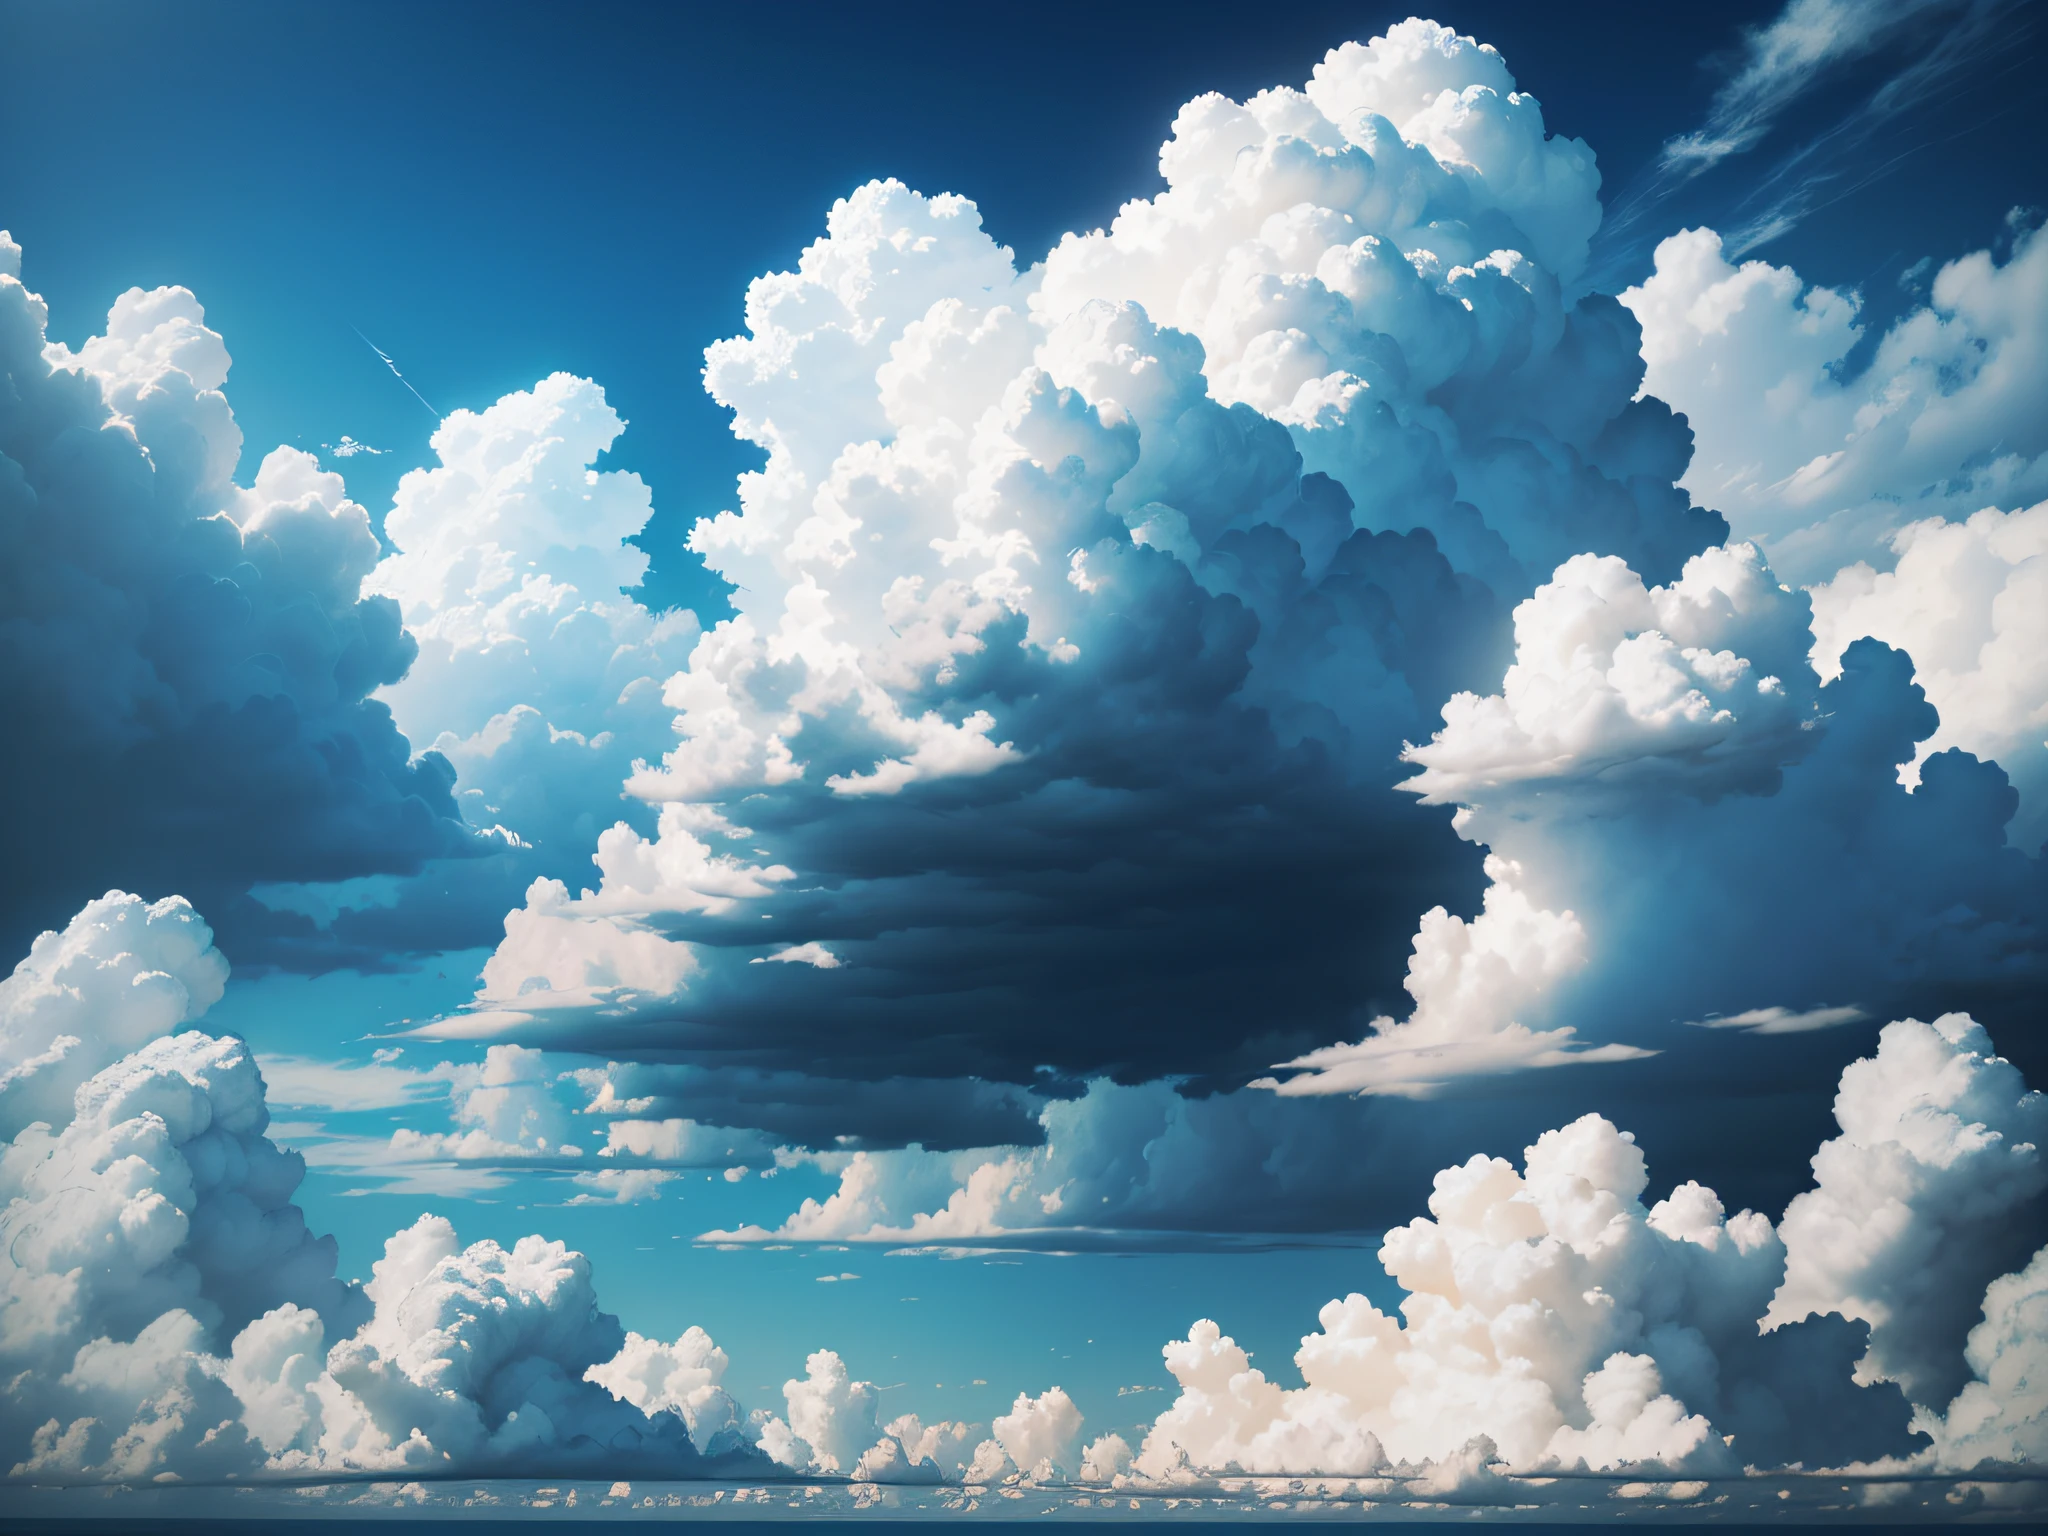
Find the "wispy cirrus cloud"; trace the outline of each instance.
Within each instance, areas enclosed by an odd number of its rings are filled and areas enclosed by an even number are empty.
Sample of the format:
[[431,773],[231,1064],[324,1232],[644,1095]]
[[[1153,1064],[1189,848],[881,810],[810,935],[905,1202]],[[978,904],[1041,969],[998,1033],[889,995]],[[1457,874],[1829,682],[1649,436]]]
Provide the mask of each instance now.
[[302,1109],[321,1109],[340,1112],[402,1108],[446,1095],[455,1069],[446,1061],[425,1069],[405,1068],[384,1060],[359,1063],[264,1053],[257,1058],[273,1104]]
[[1762,150],[1790,112],[1860,63],[1891,54],[1876,83],[1828,126],[1810,134],[1749,185],[1733,214],[1716,217],[1737,255],[1789,231],[1813,213],[1882,177],[1934,141],[1915,139],[1882,152],[1864,153],[1883,130],[1900,128],[1908,113],[1983,79],[1983,65],[2018,21],[2013,0],[1790,0],[1768,24],[1744,32],[1734,66],[1699,124],[1666,140],[1652,165],[1612,202],[1602,234],[1598,280],[1605,281],[1661,220],[1656,216],[1675,195],[1725,162]]
[[1760,1007],[1725,1016],[1717,1015],[1687,1022],[1693,1027],[1741,1030],[1751,1034],[1766,1035],[1808,1032],[1861,1021],[1870,1017],[1867,1011],[1854,1005],[1844,1005],[1795,1010],[1782,1006]]
[[1660,172],[1688,178],[1759,145],[1781,115],[1832,69],[1877,50],[1904,25],[1929,13],[1955,10],[1964,21],[1974,12],[2000,8],[1945,0],[1791,0],[1774,20],[1745,35],[1741,65],[1715,96],[1707,118],[1698,128],[1667,140],[1657,162]]

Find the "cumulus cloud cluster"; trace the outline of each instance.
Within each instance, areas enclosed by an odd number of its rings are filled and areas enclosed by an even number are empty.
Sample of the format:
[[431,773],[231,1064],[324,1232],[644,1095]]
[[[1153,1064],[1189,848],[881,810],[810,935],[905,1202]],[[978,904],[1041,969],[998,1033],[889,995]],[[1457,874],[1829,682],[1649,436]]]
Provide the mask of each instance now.
[[[1967,1016],[1887,1025],[1875,1054],[1843,1072],[1835,1109],[1841,1132],[1813,1157],[1814,1184],[1775,1223],[1690,1181],[1647,1207],[1648,1167],[1633,1138],[1594,1114],[1537,1137],[1517,1165],[1481,1154],[1437,1175],[1429,1215],[1387,1232],[1379,1258],[1406,1296],[1393,1316],[1357,1293],[1329,1304],[1296,1358],[1303,1386],[1275,1383],[1209,1321],[1164,1352],[1181,1391],[1134,1450],[1120,1434],[1084,1442],[1082,1409],[1058,1386],[1018,1397],[989,1427],[878,1415],[878,1390],[824,1348],[784,1388],[786,1414],[746,1413],[724,1387],[727,1356],[696,1327],[669,1342],[629,1332],[599,1309],[588,1260],[541,1236],[463,1246],[448,1220],[428,1215],[391,1237],[364,1287],[336,1279],[334,1242],[311,1235],[292,1200],[305,1164],[269,1139],[263,1078],[242,1041],[178,1028],[203,1008],[121,946],[136,943],[217,988],[224,968],[189,906],[113,895],[92,904],[17,967],[9,996],[50,997],[53,976],[126,978],[68,1017],[87,1036],[57,1062],[121,1055],[77,1084],[68,1113],[26,1124],[0,1154],[8,1269],[0,1276],[1,1430],[13,1477],[45,1482],[389,1475],[758,1475],[769,1465],[871,1485],[1076,1480],[1156,1487],[1242,1473],[1449,1481],[1578,1468],[1668,1478],[1737,1476],[1747,1467],[1873,1464],[1938,1471],[2022,1461],[2040,1450],[2041,1254],[2027,1258],[2048,1186],[2048,1106]],[[1103,1139],[1131,1116],[1091,1117],[1073,1104],[1034,1169],[984,1164],[949,1205],[893,1231],[853,1220],[881,1162],[852,1156],[834,1212],[806,1205],[804,1236],[939,1240],[989,1235],[1011,1183],[1035,1184],[1041,1213],[1129,1181],[1120,1163],[1155,1151]],[[485,1132],[517,1137],[528,1131],[526,1053],[503,1047],[460,1091]],[[692,1133],[675,1122],[621,1120],[661,1129],[617,1137],[644,1153],[684,1155]],[[159,1032],[140,1042],[123,991],[142,995]],[[43,1036],[15,1031],[9,1068]]]
[[[1302,88],[1188,103],[1160,153],[1166,189],[1022,269],[960,198],[878,181],[840,201],[794,268],[749,287],[746,333],[707,351],[706,386],[766,456],[733,510],[702,520],[691,546],[735,586],[735,616],[705,632],[606,595],[636,578],[646,489],[593,468],[622,425],[593,386],[561,375],[476,415],[458,414],[435,440],[440,465],[407,478],[372,587],[395,595],[424,648],[408,680],[386,692],[416,735],[455,721],[438,743],[523,847],[488,862],[502,882],[540,874],[506,920],[474,1007],[423,1031],[444,1038],[503,1038],[611,1057],[591,1108],[623,1121],[732,1127],[813,1148],[922,1149],[839,1170],[874,1187],[834,1206],[829,1229],[902,1230],[959,1196],[959,1233],[1041,1228],[1056,1109],[1095,1082],[1177,1079],[1197,1100],[1251,1082],[1291,1097],[1439,1095],[1476,1075],[1572,1068],[1530,1094],[1592,1106],[1580,1067],[1682,1079],[1708,1047],[1686,1024],[1771,1017],[1826,1024],[1964,1007],[2007,1031],[2042,980],[2048,877],[1992,757],[2024,754],[2031,534],[2007,516],[1913,525],[1894,571],[1852,567],[1810,594],[1773,559],[1846,505],[1847,489],[1799,498],[1793,452],[1859,432],[1857,484],[1904,497],[1911,475],[2014,428],[2011,402],[2028,398],[2038,241],[1969,259],[1936,282],[1859,384],[1838,367],[1856,333],[1847,301],[1753,262],[1738,271],[1705,232],[1667,241],[1655,273],[1618,301],[1584,290],[1600,182],[1589,149],[1545,133],[1540,107],[1491,48],[1419,20],[1331,52]],[[1705,1170],[1775,1202],[1786,1154],[1818,1132],[1847,1041],[1811,1043],[1774,1066],[1798,1108],[1765,1153],[1709,1152]],[[1391,1105],[1347,1122],[1409,1147],[1414,1177],[1449,1151]],[[1341,1116],[1298,1115],[1273,1132],[1262,1168],[1312,1159]],[[1773,444],[1792,467],[1732,480],[1728,444]],[[1166,1222],[1161,1179],[1096,1205]],[[1700,1151],[1716,1139],[1688,1104],[1657,1131]],[[1525,1099],[1494,1149],[1543,1128]],[[1230,1091],[1211,1119],[1244,1127],[1260,1119]]]
[[[8,1262],[0,1274],[0,1454],[16,1478],[56,1482],[353,1475],[636,1470],[674,1476],[755,1463],[718,1383],[725,1357],[696,1329],[668,1347],[629,1334],[599,1309],[587,1259],[541,1237],[462,1245],[447,1220],[429,1215],[390,1238],[365,1287],[337,1279],[335,1240],[312,1235],[292,1198],[306,1172],[303,1158],[271,1141],[263,1078],[243,1041],[178,1028],[218,996],[226,970],[205,926],[181,899],[146,906],[118,892],[88,906],[63,933],[47,933],[6,984],[8,1031],[0,1040],[12,1114],[38,1113],[0,1151],[0,1226]],[[102,1060],[67,1096],[56,1090]]]
[[236,900],[254,883],[413,873],[430,859],[485,851],[489,841],[462,820],[446,758],[414,753],[373,691],[402,677],[416,652],[393,603],[363,592],[379,550],[366,513],[309,454],[281,447],[265,458],[247,488],[233,481],[243,440],[223,393],[230,356],[186,289],[129,290],[112,306],[105,331],[74,350],[47,340],[47,307],[21,281],[21,248],[0,236],[0,698],[13,742],[0,773],[11,814],[0,831],[10,872],[0,923],[14,948],[110,886],[181,890],[252,929],[252,945],[277,926]]
[[1647,1166],[1631,1135],[1592,1115],[1536,1139],[1521,1165],[1482,1156],[1438,1174],[1428,1216],[1389,1231],[1378,1257],[1405,1295],[1393,1317],[1358,1293],[1329,1303],[1294,1359],[1304,1385],[1290,1389],[1268,1378],[1214,1322],[1203,1320],[1164,1353],[1182,1392],[1152,1425],[1133,1466],[1155,1481],[1196,1471],[1374,1476],[1471,1455],[1526,1472],[1583,1470],[1708,1477],[1791,1463],[1972,1468],[1987,1460],[2020,1462],[2039,1441],[2042,1402],[2029,1374],[2040,1357],[2040,1253],[2018,1273],[2003,1273],[2041,1235],[2042,1139],[2048,1108],[1969,1018],[1889,1024],[1876,1053],[1845,1070],[1835,1108],[1842,1132],[1814,1156],[1815,1187],[1793,1200],[1779,1224],[1749,1209],[1729,1216],[1715,1192],[1691,1180],[1646,1209]]

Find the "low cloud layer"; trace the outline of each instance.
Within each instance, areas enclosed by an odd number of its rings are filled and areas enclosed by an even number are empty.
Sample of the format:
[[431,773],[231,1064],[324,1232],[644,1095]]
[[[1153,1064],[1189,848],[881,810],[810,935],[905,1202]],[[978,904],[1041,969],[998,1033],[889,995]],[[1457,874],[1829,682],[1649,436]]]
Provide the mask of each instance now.
[[[1405,1498],[1575,1469],[1673,1481],[1742,1478],[1778,1466],[1937,1476],[2012,1467],[2042,1453],[2040,1250],[2048,1105],[1965,1015],[1886,1025],[1875,1053],[1843,1072],[1834,1108],[1841,1132],[1812,1157],[1813,1184],[1774,1221],[1689,1180],[1648,1204],[1649,1169],[1633,1137],[1593,1114],[1538,1135],[1517,1163],[1480,1155],[1438,1173],[1427,1216],[1388,1231],[1378,1257],[1406,1297],[1392,1314],[1356,1294],[1330,1302],[1296,1357],[1302,1386],[1275,1381],[1209,1320],[1163,1351],[1180,1391],[1134,1448],[1119,1434],[1086,1439],[1084,1408],[1057,1384],[1022,1393],[986,1426],[878,1415],[878,1391],[824,1347],[782,1389],[784,1411],[748,1410],[726,1390],[727,1355],[699,1328],[666,1342],[629,1332],[599,1308],[589,1261],[543,1236],[463,1245],[450,1221],[430,1214],[391,1236],[365,1287],[337,1280],[333,1240],[312,1237],[292,1200],[304,1163],[270,1141],[263,1080],[243,1042],[193,1031],[158,1034],[78,1084],[69,1116],[25,1126],[0,1155],[10,1267],[0,1285],[1,1346],[11,1373],[0,1413],[12,1477],[44,1483],[406,1475],[836,1477],[876,1486],[1100,1483],[1163,1494],[1242,1474],[1372,1479]],[[837,1227],[784,1235],[880,1241],[974,1235],[961,1220],[1017,1170],[982,1168],[942,1210],[890,1230]],[[170,922],[201,955],[205,934],[184,904],[112,897],[85,910],[62,939],[74,954],[106,941],[109,913]],[[505,1055],[464,1086],[479,1116],[517,1113],[522,1063]],[[1088,1193],[1068,1177],[1038,1209]],[[13,979],[40,980],[49,943]],[[866,1187],[848,1161],[841,1202]]]

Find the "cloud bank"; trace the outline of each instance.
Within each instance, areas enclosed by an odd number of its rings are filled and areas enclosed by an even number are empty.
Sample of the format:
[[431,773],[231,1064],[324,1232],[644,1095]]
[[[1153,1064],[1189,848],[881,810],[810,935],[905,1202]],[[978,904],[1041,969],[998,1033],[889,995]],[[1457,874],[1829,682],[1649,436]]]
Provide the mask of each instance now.
[[[1363,1479],[1463,1501],[1510,1496],[1517,1476],[1612,1471],[1677,1489],[1785,1463],[1953,1472],[2040,1454],[2042,1108],[2026,1089],[2047,946],[2036,637],[2043,246],[2032,234],[1950,264],[1854,374],[1855,302],[1685,231],[1621,300],[1585,291],[1600,179],[1588,146],[1554,137],[1493,49],[1417,20],[1329,54],[1302,88],[1189,102],[1160,154],[1167,189],[1022,268],[965,199],[878,180],[842,199],[796,265],[749,286],[745,332],[708,349],[705,384],[766,461],[690,542],[736,594],[715,628],[633,603],[648,488],[597,464],[625,426],[594,383],[564,374],[444,422],[376,539],[337,477],[282,449],[240,488],[223,344],[183,289],[129,294],[76,355],[57,345],[0,245],[0,525],[15,548],[0,626],[13,719],[18,890],[74,907],[119,878],[221,898],[223,944],[310,966],[501,936],[473,1007],[416,1033],[489,1042],[480,1065],[444,1071],[450,1124],[353,1151],[363,1168],[549,1166],[587,1203],[653,1199],[679,1168],[811,1162],[839,1177],[830,1197],[711,1241],[1134,1247],[1198,1235],[1358,1232],[1439,1164],[1428,1216],[1388,1230],[1380,1252],[1404,1303],[1333,1300],[1283,1385],[1207,1322],[1165,1352],[1181,1394],[1133,1449],[1046,1382],[988,1427],[877,1416],[877,1389],[821,1346],[772,1413],[735,1404],[709,1337],[645,1338],[599,1312],[587,1262],[545,1238],[468,1245],[432,1216],[391,1237],[368,1287],[347,1286],[291,1201],[303,1164],[270,1140],[262,1077],[241,1042],[185,1030],[220,993],[226,965],[190,904],[108,894],[41,941],[0,993],[10,1381],[0,1422],[18,1476],[61,1480],[735,1468],[893,1484],[1089,1479],[1160,1491],[1242,1474]],[[1631,1089],[1745,1211],[1694,1181],[1651,1203],[1644,1148],[1588,1104]],[[1797,1175],[1831,1088],[1837,1134]]]

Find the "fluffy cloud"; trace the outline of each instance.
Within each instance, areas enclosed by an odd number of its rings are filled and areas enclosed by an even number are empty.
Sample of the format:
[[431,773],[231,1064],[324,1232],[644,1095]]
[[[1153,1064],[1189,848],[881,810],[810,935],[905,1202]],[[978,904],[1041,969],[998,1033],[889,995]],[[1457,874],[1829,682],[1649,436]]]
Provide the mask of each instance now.
[[1064,1390],[1055,1386],[1036,1396],[1019,1392],[1009,1413],[995,1417],[991,1423],[992,1437],[1013,1465],[1036,1476],[1049,1476],[1057,1472],[1071,1472],[1076,1466],[1083,1416]]
[[1110,1433],[1090,1442],[1082,1452],[1078,1480],[1084,1483],[1109,1483],[1130,1470],[1134,1459],[1132,1449],[1121,1435]]
[[975,1443],[974,1426],[950,1420],[925,1425],[916,1414],[904,1414],[878,1429],[874,1384],[853,1379],[837,1352],[823,1349],[807,1356],[805,1376],[784,1383],[788,1418],[756,1415],[760,1447],[780,1463],[795,1470],[839,1474],[867,1483],[928,1484],[954,1478],[983,1484],[1017,1472],[1039,1481],[1072,1474],[1083,1417],[1066,1393],[1056,1386],[1036,1397],[1020,1392],[1009,1412],[993,1420],[990,1437]]
[[1851,369],[1846,362],[1862,335],[1856,295],[1805,284],[1795,271],[1756,260],[1731,264],[1714,230],[1675,234],[1658,245],[1653,275],[1621,297],[1641,323],[1647,390],[1686,415],[1698,448],[1683,484],[1726,510],[1739,535],[1765,541],[1780,568],[1811,581],[1869,553],[1904,524],[1929,517],[1962,518],[1989,504],[2020,507],[2047,493],[2048,405],[2048,240],[2024,233],[2003,262],[1984,249],[1941,266],[1924,306],[1913,309],[1884,333],[1867,365]]
[[450,1101],[454,1121],[467,1129],[456,1134],[447,1150],[454,1155],[513,1155],[561,1151],[572,1128],[565,1108],[551,1090],[556,1079],[541,1052],[505,1045],[488,1048],[481,1064],[455,1067],[451,1072]]
[[[1712,1191],[1690,1182],[1645,1210],[1645,1162],[1630,1137],[1593,1115],[1537,1139],[1521,1168],[1483,1156],[1438,1175],[1428,1217],[1389,1231],[1379,1258],[1406,1293],[1396,1320],[1358,1294],[1328,1304],[1295,1359],[1305,1385],[1291,1390],[1271,1381],[1208,1320],[1164,1352],[1182,1393],[1153,1426],[1137,1459],[1138,1470],[1159,1479],[1179,1466],[1264,1473],[1376,1475],[1395,1463],[1451,1462],[1479,1435],[1511,1466],[1730,1473],[1743,1461],[1839,1461],[1906,1450],[1906,1405],[1893,1387],[1856,1387],[1849,1372],[1861,1336],[1835,1319],[1797,1339],[1757,1336],[1755,1322],[1784,1270],[1784,1249],[1767,1217],[1747,1211],[1728,1217]],[[1805,1398],[1829,1393],[1827,1418],[1807,1419]]]
[[[556,1475],[584,1472],[695,1475],[706,1467],[682,1408],[662,1395],[677,1375],[649,1382],[648,1342],[622,1333],[616,1318],[599,1311],[586,1258],[540,1236],[523,1237],[508,1251],[490,1240],[463,1247],[446,1219],[427,1216],[391,1238],[365,1289],[376,1310],[361,1330],[328,1350],[324,1370],[305,1386],[305,1422],[288,1445],[271,1447],[271,1465],[289,1471],[381,1470],[438,1472],[456,1465],[484,1472]],[[751,1460],[706,1394],[695,1399],[710,1448],[736,1469]]]
[[1964,1383],[1963,1345],[1987,1283],[2017,1265],[2036,1244],[2048,1178],[2040,1147],[2048,1137],[2048,1099],[2028,1089],[2014,1065],[1995,1055],[1983,1029],[1965,1015],[1946,1015],[1930,1025],[1912,1019],[1886,1025],[1875,1055],[1846,1067],[1834,1109],[1843,1134],[1823,1145],[1813,1159],[1816,1187],[1792,1200],[1780,1228],[1787,1252],[1785,1277],[1764,1317],[1770,1327],[1826,1311],[1869,1322],[1871,1346],[1859,1369],[1866,1378],[1896,1380],[1919,1403],[1939,1406]]
[[1919,1421],[1935,1435],[1942,1462],[1968,1471],[1989,1462],[2039,1464],[2048,1454],[2048,1248],[2042,1249],[2022,1271],[1995,1279],[1984,1294],[1983,1320],[1970,1330],[1965,1355],[1975,1378],[1966,1384],[1941,1418]]
[[778,1462],[794,1468],[849,1475],[878,1438],[874,1384],[852,1379],[841,1357],[830,1349],[813,1352],[806,1358],[806,1375],[786,1381],[783,1390],[788,1412],[787,1421],[771,1418],[762,1426],[760,1446]]
[[1453,1468],[1475,1442],[1510,1468],[1727,1476],[1738,1466],[1837,1466],[1902,1457],[1923,1471],[2023,1461],[2041,1454],[2045,1250],[2026,1260],[2041,1231],[2043,1104],[1971,1019],[1888,1024],[1875,1053],[1845,1068],[1834,1107],[1842,1133],[1813,1157],[1814,1187],[1793,1199],[1779,1224],[1752,1210],[1729,1216],[1715,1192],[1691,1180],[1645,1209],[1646,1166],[1633,1138],[1593,1115],[1537,1138],[1521,1167],[1481,1155],[1437,1175],[1429,1217],[1389,1231],[1378,1257],[1405,1294],[1395,1319],[1358,1294],[1330,1302],[1295,1358],[1302,1387],[1273,1382],[1209,1320],[1164,1350],[1182,1393],[1155,1422],[1134,1464],[1138,1476],[1168,1483],[1196,1471],[1367,1476]]
[[1443,727],[1430,742],[1405,754],[1422,769],[1407,785],[1430,800],[1498,810],[1550,791],[1639,797],[1646,782],[1708,798],[1732,792],[1775,789],[1781,767],[1804,753],[1813,725],[1813,679],[1803,656],[1809,642],[1807,603],[1778,584],[1753,545],[1737,544],[1695,555],[1672,585],[1651,587],[1618,558],[1581,555],[1566,562],[1514,612],[1516,651],[1497,694],[1483,698],[1463,692],[1445,703]]
[[430,752],[417,758],[371,691],[404,675],[416,652],[393,603],[362,593],[379,549],[366,514],[308,454],[280,448],[262,461],[249,488],[233,482],[242,440],[222,391],[230,358],[193,295],[181,288],[128,291],[112,307],[105,332],[73,351],[46,340],[46,306],[19,281],[19,248],[5,242],[0,275],[0,499],[0,700],[13,740],[1,781],[10,804],[32,810],[7,819],[9,882],[0,925],[18,943],[111,885],[189,891],[254,944],[279,925],[237,899],[254,883],[412,872],[433,857],[474,854],[487,846],[457,813],[448,761]]
[[2020,795],[2020,810],[2009,830],[2014,843],[2031,851],[2048,838],[2048,650],[2042,630],[2048,614],[2048,502],[2020,511],[1981,510],[1960,523],[1926,519],[1905,525],[1889,541],[1896,562],[1885,572],[1859,560],[1810,590],[1814,609],[1812,661],[1822,677],[1835,676],[1845,647],[1866,634],[1911,654],[1917,679],[1942,718],[1936,733],[1922,742],[1905,778],[1913,783],[1926,756],[1953,747],[2001,763]]
[[622,593],[644,577],[648,557],[628,542],[652,515],[651,493],[635,474],[591,467],[626,427],[595,383],[558,373],[483,410],[451,412],[431,441],[439,463],[402,479],[384,531],[395,550],[378,564],[365,586],[395,600],[420,644],[420,657],[406,678],[383,691],[402,727],[434,742],[458,768],[465,798],[485,807],[472,819],[502,821],[535,849],[550,876],[583,869],[591,847],[624,809],[617,788],[635,758],[659,750],[670,727],[660,681],[683,666],[697,637],[697,621],[687,610],[656,614]]
[[650,1415],[666,1408],[683,1416],[699,1449],[706,1449],[718,1433],[739,1426],[739,1407],[721,1384],[728,1362],[727,1356],[701,1328],[692,1326],[671,1345],[630,1332],[615,1357],[587,1369],[586,1378]]
[[74,1116],[57,1128],[39,1121],[18,1133],[1,1156],[14,1263],[4,1284],[10,1347],[25,1364],[66,1355],[103,1330],[132,1330],[175,1309],[210,1327],[236,1328],[274,1306],[294,1301],[342,1324],[354,1317],[355,1293],[334,1278],[335,1244],[310,1235],[290,1198],[303,1176],[303,1161],[269,1142],[260,1074],[242,1043],[190,1031],[150,1041],[79,1085]]
[[68,1124],[31,1123],[0,1154],[0,1182],[11,1263],[0,1285],[0,1334],[11,1381],[0,1406],[0,1428],[13,1455],[36,1474],[120,1477],[183,1469],[188,1453],[215,1464],[248,1455],[233,1402],[213,1381],[205,1346],[282,1307],[347,1332],[367,1310],[360,1292],[335,1279],[336,1244],[310,1234],[291,1197],[304,1173],[303,1161],[269,1142],[260,1075],[242,1043],[190,1031],[148,1042],[79,1085]]
[[871,1382],[853,1379],[839,1354],[827,1348],[808,1355],[805,1376],[784,1383],[787,1418],[756,1412],[752,1428],[761,1449],[782,1465],[798,1471],[844,1475],[859,1483],[923,1485],[955,1479],[984,1484],[1020,1469],[1029,1476],[1050,1479],[1071,1466],[1081,1423],[1080,1412],[1057,1386],[1036,1398],[1020,1393],[1010,1413],[994,1420],[992,1437],[975,1442],[975,1426],[953,1420],[926,1424],[912,1412],[877,1427],[877,1390]]
[[111,892],[83,907],[61,931],[45,931],[0,988],[0,1137],[11,1138],[34,1119],[58,1124],[68,1118],[73,1094],[84,1080],[135,1048],[204,1013],[223,994],[229,965],[212,943],[212,932],[187,901],[174,897],[150,905],[127,893]]
[[[84,1035],[59,1060],[76,1065],[133,1047],[79,1084],[67,1110],[24,1126],[0,1152],[0,1226],[11,1262],[0,1278],[0,1457],[16,1476],[51,1482],[357,1474],[364,1471],[561,1473],[633,1470],[672,1476],[759,1467],[717,1382],[725,1357],[696,1329],[668,1347],[628,1334],[598,1308],[588,1260],[540,1236],[462,1246],[447,1220],[429,1215],[390,1239],[367,1287],[338,1281],[334,1239],[313,1237],[293,1200],[305,1161],[270,1140],[263,1079],[243,1042],[192,1031],[135,1041],[147,1025],[172,1029],[217,997],[225,969],[190,907],[175,898],[150,907],[117,893],[89,906],[62,935],[48,935],[11,983],[24,1027],[58,1016]],[[456,1083],[456,1099],[480,1136],[534,1139],[528,1054],[512,1048]],[[189,978],[143,968],[136,950]]]
[[505,829],[496,856],[393,891],[297,886],[259,892],[268,904],[315,914],[330,954],[486,946],[500,933],[500,917],[538,879],[559,890],[586,873],[592,844],[655,831],[653,813],[619,795],[634,760],[659,752],[670,736],[671,709],[663,703],[661,681],[685,665],[699,631],[689,611],[654,612],[621,592],[643,579],[648,556],[628,542],[652,515],[650,490],[635,474],[592,467],[626,427],[592,381],[557,373],[480,411],[454,410],[430,440],[438,462],[403,476],[382,531],[393,548],[364,578],[364,589],[394,602],[419,650],[410,670],[378,693],[402,729],[433,746],[458,774],[458,800],[472,823]]

